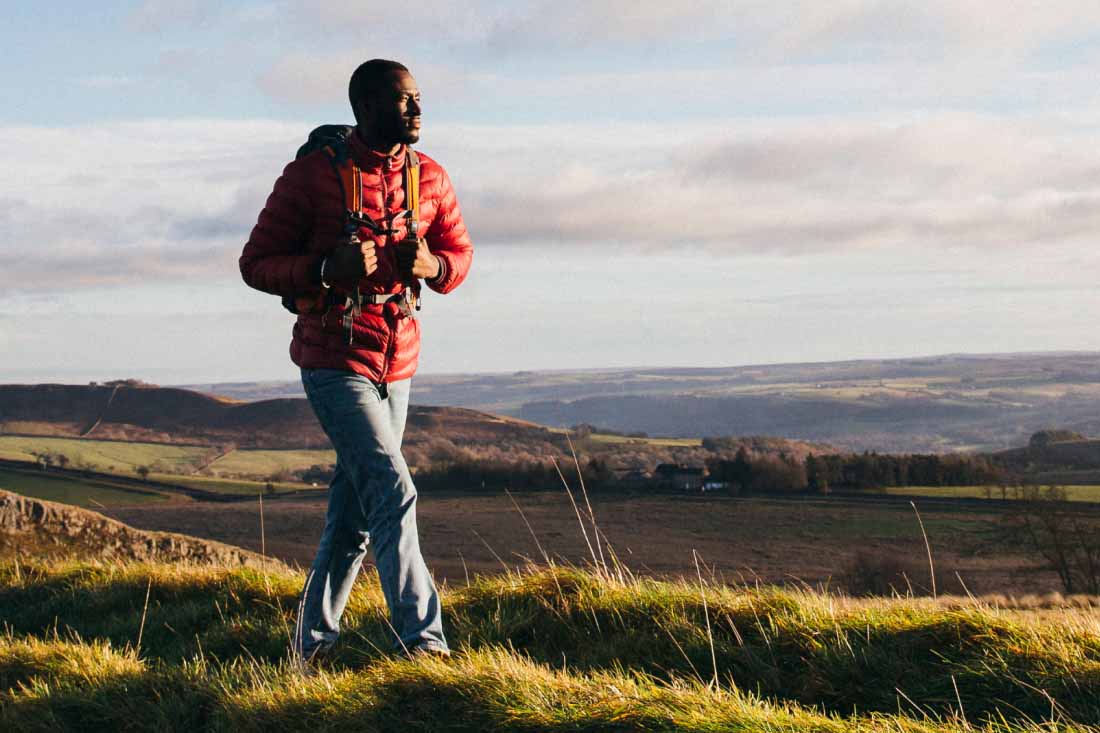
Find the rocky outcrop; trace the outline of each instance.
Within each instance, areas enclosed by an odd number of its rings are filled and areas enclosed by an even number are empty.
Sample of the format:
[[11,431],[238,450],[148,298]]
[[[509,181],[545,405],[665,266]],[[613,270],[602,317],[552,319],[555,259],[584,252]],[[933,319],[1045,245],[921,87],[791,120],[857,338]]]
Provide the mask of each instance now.
[[74,556],[87,559],[203,564],[233,567],[243,566],[272,569],[283,566],[280,562],[234,546],[181,534],[139,530],[95,512],[63,504],[35,499],[0,489],[0,555],[45,556]]

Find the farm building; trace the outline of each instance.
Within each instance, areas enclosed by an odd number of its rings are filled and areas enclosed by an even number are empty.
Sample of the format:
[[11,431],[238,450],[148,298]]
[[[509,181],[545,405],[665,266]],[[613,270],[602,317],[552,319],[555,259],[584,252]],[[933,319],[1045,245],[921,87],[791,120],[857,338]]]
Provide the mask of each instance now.
[[653,478],[659,485],[668,486],[687,491],[703,491],[704,469],[700,467],[693,467],[680,464],[659,464],[654,471]]

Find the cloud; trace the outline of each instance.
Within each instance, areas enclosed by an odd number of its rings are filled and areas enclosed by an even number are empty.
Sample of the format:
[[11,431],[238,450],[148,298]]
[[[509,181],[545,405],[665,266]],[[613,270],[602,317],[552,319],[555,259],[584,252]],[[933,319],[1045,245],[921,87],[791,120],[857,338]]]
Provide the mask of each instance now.
[[[271,99],[290,105],[343,104],[349,72],[366,57],[402,58],[413,69],[430,102],[443,100],[462,117],[534,118],[685,119],[770,114],[835,114],[847,111],[871,115],[902,110],[980,109],[988,111],[1069,109],[1089,103],[1098,54],[1081,34],[1100,23],[1100,4],[1066,0],[1009,4],[993,13],[984,2],[935,0],[918,4],[900,0],[840,0],[834,3],[694,2],[680,7],[657,3],[629,4],[615,0],[587,3],[529,3],[507,7],[436,2],[424,11],[429,24],[410,39],[393,17],[364,26],[344,20],[355,16],[351,0],[328,0],[320,6],[290,1],[281,28],[306,31],[293,52],[261,62],[256,86]],[[317,18],[342,19],[341,28],[315,36],[322,23]]]
[[[589,249],[617,243],[654,252],[725,256],[855,252],[905,252],[946,259],[954,252],[1050,252],[1090,241],[1100,226],[1100,128],[1095,117],[1016,119],[956,113],[873,121],[830,118],[800,120],[515,126],[443,125],[427,128],[421,148],[448,167],[475,242],[486,247],[506,245]],[[276,176],[309,130],[293,123],[190,120],[56,128],[11,127],[0,129],[0,153],[9,164],[0,178],[0,286],[9,291],[42,291],[129,282],[202,282],[237,278],[236,258]]]
[[[142,32],[210,32],[203,53],[235,58],[242,68],[261,68],[256,77],[259,88],[277,101],[312,104],[340,99],[351,67],[371,56],[399,58],[422,70],[433,64],[435,73],[449,72],[444,89],[459,78],[541,79],[634,69],[644,72],[740,69],[752,74],[777,66],[809,69],[839,67],[841,76],[869,71],[900,94],[915,83],[938,82],[950,88],[996,85],[1007,76],[1058,65],[1060,56],[1090,41],[1088,30],[1100,22],[1100,6],[1090,0],[1009,3],[994,7],[986,0],[835,0],[792,0],[788,2],[701,0],[678,4],[621,0],[534,0],[506,5],[485,0],[426,0],[417,6],[413,34],[410,19],[379,0],[284,0],[227,6],[207,0],[146,0],[128,15],[130,28]],[[212,46],[243,35],[254,41],[215,51]],[[189,63],[176,71],[187,75]]]
[[[1080,37],[1082,29],[1100,19],[1100,7],[1088,0],[1056,0],[992,5],[986,0],[928,0],[919,4],[906,0],[838,0],[826,4],[816,0],[792,0],[781,3],[759,0],[697,0],[676,4],[647,0],[540,0],[504,5],[486,0],[427,0],[417,5],[417,36],[438,44],[525,53],[540,47],[595,48],[613,44],[663,44],[735,39],[744,54],[771,53],[819,55],[845,49],[874,50],[883,55],[908,55],[919,49],[972,53],[975,49],[1021,50],[1034,48],[1055,39]],[[342,0],[287,0],[271,19],[307,36],[350,36],[377,41],[408,28],[408,18],[388,12],[392,7],[381,1]],[[188,6],[197,0],[172,0]]]
[[[1046,248],[1079,241],[1100,225],[1100,185],[1093,174],[1100,162],[1097,134],[1085,135],[1052,122],[1015,122],[971,115],[943,115],[889,123],[818,120],[697,126],[681,125],[602,128],[532,128],[450,132],[443,142],[467,147],[451,164],[471,229],[485,242],[551,242],[573,247],[611,241],[689,252],[700,246],[729,255],[766,252],[795,253],[887,248],[933,251],[954,248]],[[480,137],[492,140],[481,145],[469,142]]]
[[[271,98],[287,104],[315,108],[321,105],[346,104],[349,78],[357,66],[372,57],[394,57],[403,59],[416,76],[425,99],[431,101],[457,101],[472,91],[475,83],[487,78],[491,81],[494,77],[463,72],[457,69],[428,62],[417,62],[395,48],[391,54],[383,47],[372,49],[369,55],[356,52],[316,55],[301,53],[290,54],[279,59],[257,77],[257,84],[262,92]],[[351,118],[350,107],[346,115]]]
[[9,164],[0,178],[0,286],[10,293],[155,281],[183,281],[235,277],[235,259],[276,176],[299,143],[298,125],[270,122],[232,122],[195,120],[143,122],[51,128],[4,127],[0,150]]
[[352,54],[345,53],[336,56],[316,57],[305,54],[291,54],[281,58],[257,77],[258,87],[268,96],[279,101],[297,105],[328,105],[346,97],[349,77],[356,66],[364,60]]

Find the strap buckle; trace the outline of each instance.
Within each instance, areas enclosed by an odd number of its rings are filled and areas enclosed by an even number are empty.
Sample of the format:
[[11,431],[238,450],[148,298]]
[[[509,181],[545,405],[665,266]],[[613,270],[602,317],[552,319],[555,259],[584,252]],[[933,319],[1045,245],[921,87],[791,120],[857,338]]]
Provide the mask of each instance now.
[[373,233],[379,236],[392,236],[398,232],[391,227],[386,227],[361,212],[347,210],[347,234],[353,234],[361,226],[366,228]]

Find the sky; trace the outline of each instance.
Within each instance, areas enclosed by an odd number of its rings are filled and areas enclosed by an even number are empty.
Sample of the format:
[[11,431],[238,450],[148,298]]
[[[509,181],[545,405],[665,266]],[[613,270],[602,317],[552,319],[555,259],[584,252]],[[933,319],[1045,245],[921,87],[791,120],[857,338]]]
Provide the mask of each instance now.
[[352,121],[345,90],[352,69],[370,57],[396,58],[409,66],[423,93],[421,148],[448,169],[476,248],[468,281],[447,297],[428,293],[422,313],[422,373],[659,366],[713,366],[1016,351],[1100,350],[1100,107],[1095,70],[1100,59],[1100,4],[1092,0],[832,0],[661,2],[610,0],[494,3],[429,0],[413,5],[351,0],[7,2],[0,35],[7,57],[0,74],[0,382],[73,382],[136,377],[161,384],[296,379],[288,351],[292,319],[272,296],[245,287],[236,261],[275,178],[314,125]]

